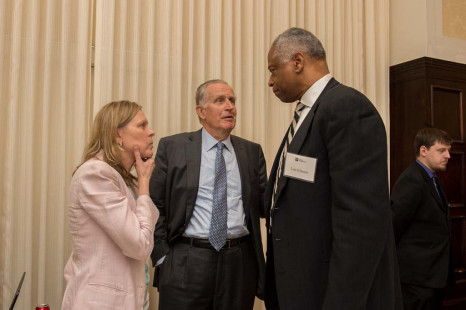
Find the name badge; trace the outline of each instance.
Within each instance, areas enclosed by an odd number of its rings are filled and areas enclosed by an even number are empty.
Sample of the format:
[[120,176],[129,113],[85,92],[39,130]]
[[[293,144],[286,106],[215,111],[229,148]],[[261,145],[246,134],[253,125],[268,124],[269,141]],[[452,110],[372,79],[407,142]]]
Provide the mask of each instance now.
[[315,158],[303,156],[291,153],[287,153],[285,158],[284,175],[285,176],[305,181],[310,182],[314,182],[315,173],[317,161],[317,159]]

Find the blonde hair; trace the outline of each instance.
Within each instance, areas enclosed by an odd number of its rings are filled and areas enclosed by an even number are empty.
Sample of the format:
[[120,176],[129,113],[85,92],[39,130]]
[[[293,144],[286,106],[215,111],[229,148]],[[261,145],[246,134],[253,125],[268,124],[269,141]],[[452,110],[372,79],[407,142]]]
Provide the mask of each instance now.
[[136,177],[126,170],[123,165],[120,148],[116,142],[116,138],[118,134],[118,130],[126,126],[135,116],[141,110],[141,106],[134,102],[126,101],[110,102],[102,107],[95,117],[92,128],[90,140],[86,146],[83,153],[82,162],[77,168],[90,159],[96,156],[101,150],[103,153],[103,161],[108,164],[120,173],[127,185],[136,185]]

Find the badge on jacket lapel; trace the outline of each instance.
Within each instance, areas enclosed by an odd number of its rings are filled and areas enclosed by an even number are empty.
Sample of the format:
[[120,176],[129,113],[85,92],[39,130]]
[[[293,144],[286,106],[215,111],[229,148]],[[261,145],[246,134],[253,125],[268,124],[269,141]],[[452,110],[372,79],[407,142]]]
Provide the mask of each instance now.
[[313,183],[314,181],[317,160],[316,158],[303,156],[291,153],[287,153],[285,158],[284,175],[285,176]]

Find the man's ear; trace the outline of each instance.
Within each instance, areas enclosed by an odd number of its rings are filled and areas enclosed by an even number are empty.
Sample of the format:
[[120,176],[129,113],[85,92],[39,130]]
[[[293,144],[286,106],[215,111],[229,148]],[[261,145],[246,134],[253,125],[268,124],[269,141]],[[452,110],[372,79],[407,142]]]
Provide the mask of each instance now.
[[204,119],[205,119],[204,109],[201,105],[197,105],[196,108],[196,112],[199,118],[203,120]]
[[419,150],[419,152],[420,156],[421,156],[425,157],[426,155],[426,153],[428,149],[427,150],[426,146],[422,145]]
[[292,59],[294,67],[294,71],[296,72],[300,72],[303,70],[304,60],[304,55],[300,52],[296,52],[298,53],[295,53]]

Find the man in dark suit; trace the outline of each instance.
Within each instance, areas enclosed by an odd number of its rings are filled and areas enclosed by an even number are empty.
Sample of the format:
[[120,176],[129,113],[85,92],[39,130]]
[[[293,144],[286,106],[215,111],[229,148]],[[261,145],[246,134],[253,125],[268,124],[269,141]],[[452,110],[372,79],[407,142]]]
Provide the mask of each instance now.
[[416,161],[407,168],[400,176],[393,188],[391,195],[391,204],[395,236],[397,248],[404,308],[405,310],[424,309],[442,309],[442,292],[445,285],[453,279],[452,269],[450,263],[450,239],[449,206],[445,197],[442,183],[436,178],[436,172],[445,171],[449,156],[452,141],[445,131],[427,127],[418,131],[414,140],[414,149],[416,156]]
[[223,80],[210,80],[199,86],[196,95],[196,111],[203,127],[200,131],[174,135],[160,139],[155,159],[156,165],[150,184],[150,195],[161,213],[154,232],[155,243],[151,258],[156,267],[153,284],[160,289],[159,309],[253,309],[255,295],[263,299],[265,265],[260,232],[259,218],[264,216],[263,197],[267,180],[265,159],[260,145],[229,134],[236,124],[236,97],[231,87]]
[[390,216],[387,168],[387,143],[384,125],[376,109],[363,94],[338,82],[329,74],[325,52],[320,42],[312,33],[300,28],[292,28],[279,35],[273,43],[268,55],[268,66],[270,73],[269,85],[277,97],[283,102],[298,102],[293,121],[279,149],[272,168],[266,192],[266,198],[268,235],[265,302],[268,309],[332,309],[337,310],[366,309],[370,310],[401,309],[401,294],[399,284],[394,239]]

